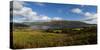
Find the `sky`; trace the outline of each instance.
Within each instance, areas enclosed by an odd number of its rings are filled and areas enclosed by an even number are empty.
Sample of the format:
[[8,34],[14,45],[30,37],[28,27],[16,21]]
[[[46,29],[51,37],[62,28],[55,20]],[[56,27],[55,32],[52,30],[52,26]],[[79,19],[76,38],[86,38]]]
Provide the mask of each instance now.
[[80,21],[92,24],[97,24],[97,6],[91,5],[83,5],[69,4],[65,4],[51,3],[47,3],[37,2],[33,2],[23,1],[25,2],[19,1],[14,1],[13,4],[13,21],[16,22],[38,22],[36,21],[41,22],[55,20],[67,20],[76,21]]

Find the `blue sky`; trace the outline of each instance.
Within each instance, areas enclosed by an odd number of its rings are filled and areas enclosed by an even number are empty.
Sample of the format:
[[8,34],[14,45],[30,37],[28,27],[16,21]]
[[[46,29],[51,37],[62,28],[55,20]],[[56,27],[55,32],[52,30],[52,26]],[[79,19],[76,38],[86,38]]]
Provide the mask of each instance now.
[[79,8],[85,12],[83,13],[88,12],[93,13],[97,13],[97,12],[96,8],[97,10],[96,6],[88,6],[84,5],[82,8],[82,5],[78,5],[66,4],[58,4],[52,3],[54,4],[46,3],[40,3],[45,5],[41,6],[42,5],[37,5],[37,3],[29,2],[25,2],[29,5],[24,5],[27,7],[33,8],[31,9],[34,11],[35,11],[40,15],[45,15],[50,17],[54,17],[58,16],[66,20],[81,20],[79,19],[84,18],[84,16],[79,14],[72,13],[71,10],[75,8]]
[[[89,19],[96,20],[97,16],[96,17],[97,13],[97,7],[92,5],[82,5],[68,4],[63,4],[49,3],[44,3],[30,2],[14,2],[17,3],[13,5],[15,6],[17,6],[13,8],[15,8],[14,10],[15,12],[14,13],[15,15],[14,20],[17,21],[18,20],[19,21],[24,19],[25,22],[26,18],[29,18],[30,16],[30,15],[33,16],[31,15],[35,16],[35,18],[34,16],[35,20],[33,19],[32,18],[34,17],[31,17],[31,19],[28,20],[31,20],[32,19],[32,21],[35,21],[37,19],[38,21],[38,19],[42,19],[42,18],[46,20],[46,19],[49,20],[53,19],[56,20],[54,19],[61,20],[77,20],[75,21],[84,20],[86,19],[87,20]],[[94,23],[97,21],[92,21],[94,22],[90,21],[84,21],[88,23],[91,22],[89,23]],[[17,7],[17,9],[21,9],[20,10],[16,10]],[[28,12],[26,13],[21,13],[23,12]],[[28,17],[23,17],[23,16],[27,16]],[[15,5],[20,5],[18,6]],[[26,15],[27,13],[28,15]],[[30,13],[31,12],[33,13]]]

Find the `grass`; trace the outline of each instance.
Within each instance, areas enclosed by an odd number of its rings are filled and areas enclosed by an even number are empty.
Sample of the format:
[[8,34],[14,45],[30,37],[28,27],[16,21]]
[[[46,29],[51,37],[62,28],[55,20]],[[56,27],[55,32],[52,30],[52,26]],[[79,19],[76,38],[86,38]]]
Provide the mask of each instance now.
[[45,32],[41,30],[37,30],[25,29],[15,29],[17,30],[13,31],[13,45],[12,45],[14,49],[18,48],[16,49],[21,48],[33,48],[48,47],[53,47],[62,46],[77,45],[93,44],[94,44],[98,43],[96,41],[96,37],[97,37],[95,32],[90,33],[92,32],[84,32],[76,34],[72,35],[74,34],[67,33],[63,34],[59,34],[51,32]]

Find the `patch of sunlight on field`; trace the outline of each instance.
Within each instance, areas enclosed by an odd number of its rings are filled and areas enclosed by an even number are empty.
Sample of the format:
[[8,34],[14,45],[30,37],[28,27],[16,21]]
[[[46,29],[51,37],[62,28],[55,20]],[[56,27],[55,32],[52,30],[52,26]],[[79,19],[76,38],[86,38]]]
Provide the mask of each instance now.
[[35,48],[46,47],[50,47],[63,46],[78,45],[92,44],[96,44],[97,42],[96,36],[97,37],[95,32],[94,32],[86,31],[88,32],[85,31],[86,29],[83,31],[84,30],[80,31],[82,30],[77,30],[81,32],[79,33],[74,34],[68,33],[63,33],[65,34],[60,33],[50,32],[46,32],[42,30],[38,30],[24,29],[15,29],[13,32],[13,48],[18,48],[16,49],[21,48]]
[[14,31],[13,34],[13,38],[14,36],[13,40],[14,44],[13,42],[15,48],[25,48],[28,47],[26,48],[33,47],[42,47],[55,46],[59,46],[63,45],[62,41],[64,38],[65,37],[68,35],[62,34],[48,33],[36,30],[34,31],[26,31],[28,32],[24,31]]

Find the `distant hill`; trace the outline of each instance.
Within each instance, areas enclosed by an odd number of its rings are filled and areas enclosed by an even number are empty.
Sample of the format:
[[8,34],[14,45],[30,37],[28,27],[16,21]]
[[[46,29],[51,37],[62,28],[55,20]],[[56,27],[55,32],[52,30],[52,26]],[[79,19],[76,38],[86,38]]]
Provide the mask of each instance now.
[[14,23],[10,22],[10,26],[11,25],[14,27],[29,27],[29,25],[22,23]]
[[24,22],[24,24],[30,25],[34,26],[32,25],[38,25],[43,26],[41,25],[45,26],[43,25],[52,26],[79,26],[77,27],[82,26],[95,26],[97,24],[90,24],[79,21],[52,21],[50,22]]
[[96,26],[96,24],[88,24],[83,22],[77,21],[52,21],[48,22],[29,22],[17,23],[12,24],[16,27],[27,27],[31,26],[29,27],[42,28],[42,27],[45,28],[43,27],[54,28],[78,28],[87,27]]

